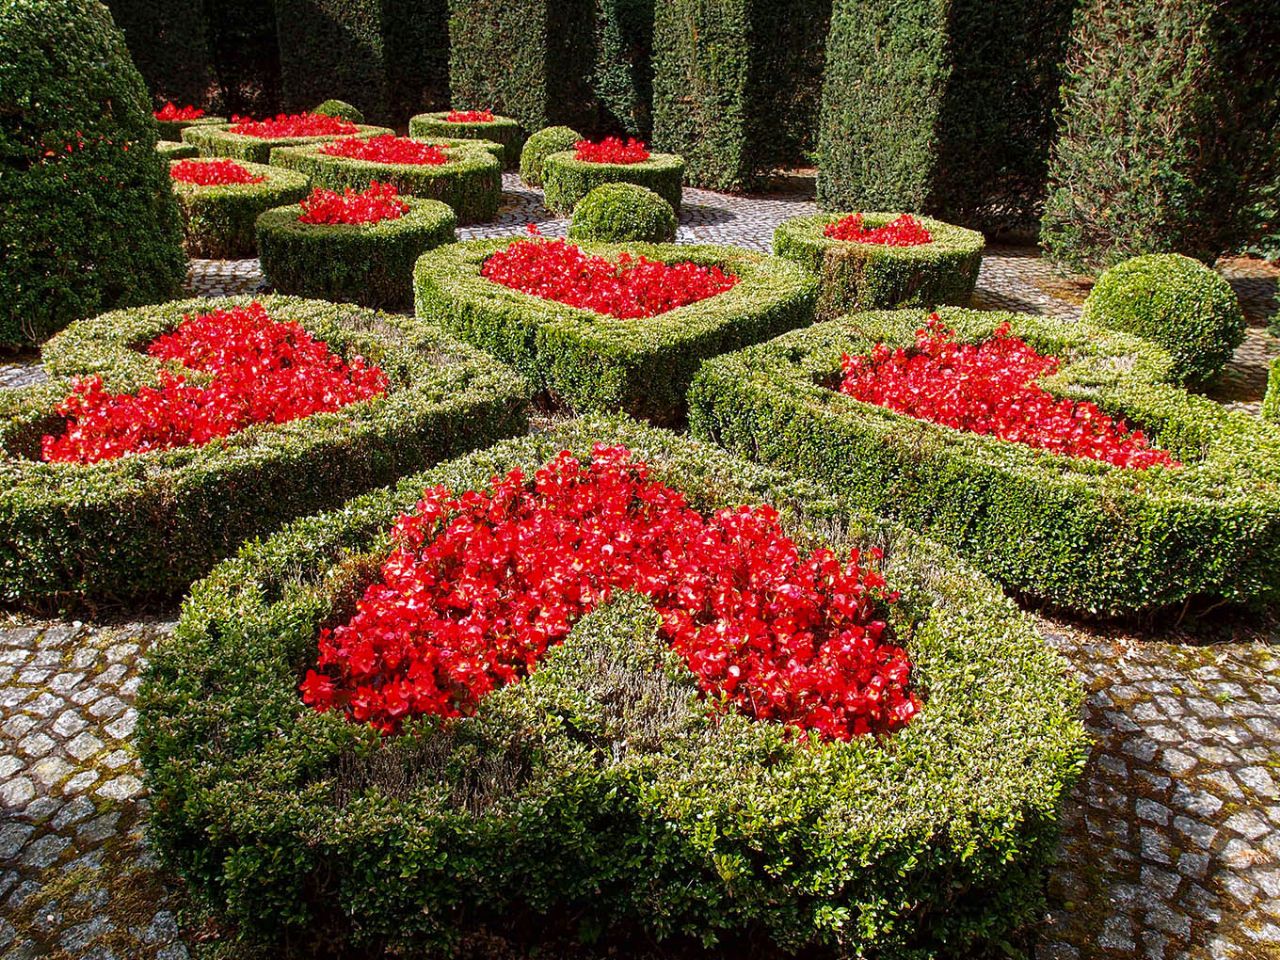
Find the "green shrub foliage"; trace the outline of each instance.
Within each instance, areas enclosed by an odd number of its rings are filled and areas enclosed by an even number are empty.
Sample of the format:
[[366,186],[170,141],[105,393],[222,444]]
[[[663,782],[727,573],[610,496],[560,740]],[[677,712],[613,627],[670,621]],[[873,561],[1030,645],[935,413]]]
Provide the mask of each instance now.
[[99,373],[110,391],[122,392],[157,383],[160,363],[134,348],[181,324],[184,316],[251,302],[250,298],[198,299],[111,313],[75,324],[45,345],[44,362],[54,380],[41,386],[0,392],[0,599],[35,606],[102,601],[141,601],[171,597],[248,539],[268,532],[293,517],[336,506],[346,498],[438,461],[524,431],[526,387],[515,373],[440,332],[435,326],[347,306],[276,297],[258,297],[274,319],[297,321],[343,356],[359,354],[381,365],[393,385],[386,397],[284,424],[263,424],[202,446],[154,452],[90,465],[40,463],[40,438],[60,423],[53,411],[70,390],[70,377]]
[[[319,930],[329,946],[350,955],[451,955],[459,938],[480,931],[525,945],[560,934],[611,941],[751,942],[760,953],[914,956],[983,954],[1041,915],[1044,868],[1054,854],[1062,802],[1083,765],[1086,737],[1077,716],[1082,694],[1061,658],[1040,640],[1031,622],[977,573],[929,541],[850,512],[818,487],[736,461],[715,449],[633,423],[590,419],[497,446],[352,501],[343,510],[298,521],[265,543],[250,546],[194,588],[174,634],[157,644],[139,702],[140,749],[153,798],[151,832],[166,862],[250,940],[264,941],[273,956],[303,955]],[[297,686],[315,656],[318,629],[344,620],[389,548],[388,527],[432,485],[443,484],[460,493],[517,467],[529,475],[562,449],[587,457],[594,442],[624,443],[702,511],[769,502],[803,544],[887,548],[885,573],[902,594],[890,627],[907,642],[926,701],[921,715],[889,742],[817,743],[732,712],[710,717],[690,672],[666,648],[647,600],[623,594],[584,618],[528,679],[491,692],[471,719],[421,721],[394,739],[302,705]]]
[[266,210],[300,201],[311,192],[307,177],[281,168],[255,164],[243,164],[254,175],[268,178],[262,183],[204,186],[174,181],[173,186],[183,218],[186,251],[189,256],[218,259],[236,259],[257,256],[256,219]]
[[365,124],[365,115],[353,105],[344,101],[336,99],[327,99],[314,108],[311,112],[317,114],[335,117],[357,124]]
[[0,232],[0,348],[38,343],[74,319],[113,307],[153,302],[175,296],[187,275],[177,206],[170,188],[167,163],[156,151],[157,136],[149,95],[106,8],[95,0],[6,0],[0,7]]
[[1042,225],[1041,242],[1049,256],[1077,270],[1096,270],[1140,254],[1178,252],[1207,262],[1256,238],[1260,206],[1280,179],[1280,140],[1274,134],[1280,118],[1280,19],[1271,0],[1140,0],[1122,4],[1104,0],[1085,0],[1077,12],[1068,59],[1059,137],[1050,164],[1051,191]]
[[632,184],[610,183],[593,189],[574,209],[569,235],[574,240],[614,243],[632,242],[671,243],[676,240],[677,218],[669,203],[652,191]]
[[689,184],[713,189],[738,190],[751,188],[778,166],[802,162],[815,143],[823,66],[823,44],[832,11],[832,0],[670,0],[657,5],[654,33],[654,137],[657,145],[687,158]]
[[440,323],[454,334],[519,369],[539,389],[547,390],[577,412],[621,411],[664,424],[683,420],[687,387],[702,360],[812,322],[816,283],[802,269],[778,259],[732,247],[581,243],[583,250],[613,259],[624,250],[656,260],[717,265],[741,278],[738,284],[722,294],[649,318],[622,320],[528,294],[494,283],[480,275],[486,258],[512,244],[512,238],[462,242],[432,251],[418,262],[414,278],[417,315]]
[[959,224],[987,231],[1033,232],[1043,204],[1047,156],[1054,133],[1053,115],[1071,12],[1071,0],[1014,0],[1010,2],[909,0],[892,5],[866,0],[835,0],[825,74],[819,158],[819,200],[824,209],[896,209],[928,213]]
[[[281,67],[275,4],[272,0],[206,0],[209,41],[213,56],[213,64],[222,100],[221,108],[230,116],[245,115],[260,117],[272,115],[281,109]],[[331,92],[326,90],[311,101],[327,96]]]
[[653,69],[653,41],[656,0],[598,0],[596,7],[596,63],[593,78],[594,93],[599,104],[601,126],[605,131],[646,138],[652,134]]
[[257,240],[263,275],[277,292],[390,309],[403,309],[412,303],[414,264],[428,250],[454,241],[457,219],[452,209],[440,201],[404,196],[411,209],[399,218],[371,224],[308,224],[299,222],[300,205],[279,207],[262,214],[257,221]]
[[1261,412],[1264,419],[1275,422],[1280,422],[1280,357],[1272,360],[1270,365],[1267,385]]
[[1202,383],[1215,377],[1245,338],[1245,321],[1237,296],[1227,280],[1198,261],[1176,254],[1155,254],[1132,258],[1102,273],[1084,305],[1084,320],[1149,339],[1164,347],[1175,360],[1174,373],[1179,382]]
[[211,64],[203,0],[105,0],[115,22],[122,31],[133,60],[156,101],[205,106],[218,100]]
[[170,161],[195,157],[199,154],[197,148],[193,145],[180,142],[161,140],[156,143],[156,149],[163,159]]
[[690,423],[695,435],[772,465],[796,471],[954,547],[1010,589],[1074,611],[1125,615],[1209,595],[1235,601],[1280,599],[1280,429],[1170,385],[1173,360],[1154,344],[1092,326],[1024,315],[942,308],[939,315],[966,340],[982,340],[1004,321],[1038,350],[1062,358],[1063,368],[1043,385],[1057,395],[1091,401],[1140,428],[1184,463],[1180,468],[1120,469],[909,418],[837,393],[843,354],[866,355],[877,342],[909,348],[928,314],[918,311],[861,313],[813,327],[705,364],[690,392]]
[[[182,130],[183,142],[195,145],[203,157],[225,157],[243,162],[266,164],[270,161],[273,149],[278,147],[315,145],[333,141],[334,136],[316,136],[270,139],[231,133],[230,129],[234,124],[190,125]],[[352,136],[372,137],[395,132],[389,128],[366,125],[357,125],[358,133]]]
[[496,116],[491,122],[452,123],[446,120],[449,110],[417,115],[410,120],[409,131],[411,137],[433,140],[443,138],[449,138],[497,143],[503,147],[502,159],[505,167],[513,169],[518,166],[524,141],[524,133],[517,121],[509,117]]
[[655,153],[646,161],[630,164],[590,163],[576,159],[574,150],[546,155],[543,161],[544,202],[549,209],[561,215],[570,215],[579,201],[599,186],[612,183],[627,183],[647,188],[667,202],[676,212],[681,208],[685,166],[682,157],[670,154]]
[[[934,238],[930,244],[907,247],[837,241],[824,236],[824,227],[842,218],[840,214],[824,214],[787,219],[776,229],[773,240],[774,254],[799,263],[822,279],[817,316],[826,320],[852,311],[947,304],[969,305],[978,276],[985,242],[982,234],[925,217],[918,218]],[[864,213],[864,223],[870,227],[881,226],[899,217],[899,213]]]
[[206,116],[195,120],[171,121],[156,121],[158,133],[162,141],[181,142],[183,130],[191,126],[209,126],[227,123],[226,117]]
[[543,168],[546,157],[552,154],[572,150],[575,144],[584,138],[581,134],[569,127],[563,126],[554,126],[540,130],[530,136],[522,149],[520,163],[520,173],[522,181],[528,186],[537,187],[543,186]]

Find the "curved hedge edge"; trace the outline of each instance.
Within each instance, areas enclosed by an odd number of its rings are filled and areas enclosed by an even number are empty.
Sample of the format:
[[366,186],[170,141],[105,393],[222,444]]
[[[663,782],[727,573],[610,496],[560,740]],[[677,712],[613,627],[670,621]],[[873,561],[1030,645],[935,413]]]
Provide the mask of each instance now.
[[[998,942],[1041,910],[1043,871],[1055,851],[1060,806],[1083,765],[1086,737],[1078,717],[1083,692],[1060,657],[1039,639],[1030,620],[966,565],[918,536],[867,519],[812,485],[735,460],[718,450],[626,421],[590,418],[486,450],[350,502],[341,511],[297,521],[267,542],[248,546],[193,589],[174,635],[157,644],[139,701],[140,748],[153,797],[152,832],[167,863],[243,932],[274,943],[322,929],[333,944],[371,949],[447,948],[460,935],[459,917],[495,933],[516,916],[533,916],[526,929],[555,932],[560,914],[590,909],[599,929],[630,921],[656,939],[755,936],[790,952],[810,947],[888,951],[902,957]],[[819,747],[788,739],[779,726],[729,714],[710,726],[690,711],[687,678],[674,664],[655,674],[654,616],[627,596],[585,618],[531,679],[490,694],[476,719],[423,724],[379,747],[371,730],[303,707],[296,686],[314,654],[316,628],[343,619],[387,548],[387,527],[430,486],[472,489],[518,465],[528,473],[564,448],[585,456],[595,441],[626,444],[705,511],[741,503],[774,502],[804,546],[886,546],[886,574],[905,593],[896,614],[899,629],[908,624],[917,680],[928,693],[924,712],[885,749],[870,739]],[[466,772],[493,770],[494,788],[485,788]],[[408,767],[417,771],[402,790],[394,785]]]
[[156,121],[160,139],[166,141],[176,141],[181,142],[183,130],[192,127],[212,126],[230,123],[225,117],[207,116],[195,120],[183,121]]
[[649,160],[634,164],[587,163],[576,159],[572,150],[547,155],[543,160],[544,201],[549,210],[561,215],[570,215],[577,203],[595,188],[607,183],[628,183],[648,188],[666,200],[677,213],[681,210],[684,172],[684,160],[673,154],[652,154]]
[[500,157],[505,168],[513,169],[519,166],[521,151],[525,142],[524,130],[515,118],[496,115],[492,122],[452,123],[445,119],[450,111],[417,114],[409,120],[409,136],[427,138],[437,137],[495,142],[502,146],[503,151]]
[[1092,402],[1142,428],[1185,463],[1177,469],[1122,470],[1093,461],[1070,458],[905,417],[836,393],[841,354],[866,354],[876,341],[908,347],[927,314],[916,311],[860,313],[809,328],[704,364],[689,392],[691,431],[750,458],[803,474],[951,545],[1012,590],[1078,613],[1114,616],[1161,608],[1206,594],[1241,603],[1280,600],[1280,429],[1171,386],[1172,360],[1152,343],[1082,325],[1023,315],[944,308],[938,313],[966,339],[983,339],[1004,321],[1040,350],[1073,358],[1044,385],[1058,395]]
[[272,139],[230,134],[231,123],[205,126],[192,126],[183,129],[181,136],[182,141],[196,146],[203,157],[224,157],[244,161],[265,164],[269,162],[271,151],[276,147],[326,143],[346,137],[368,138],[395,133],[391,128],[357,124],[358,133],[345,135],[283,138]]
[[255,176],[267,177],[263,183],[231,185],[200,186],[174,180],[173,187],[183,218],[187,256],[215,259],[249,258],[257,255],[256,218],[268,209],[301,201],[310,194],[310,180],[304,175],[276,167],[245,162],[241,165]]
[[[516,373],[426,323],[336,304],[263,296],[189,300],[111,313],[75,323],[44,346],[43,362],[53,381],[35,387],[0,391],[0,601],[44,610],[100,603],[146,603],[171,597],[247,540],[299,515],[333,507],[346,498],[434,462],[526,430],[528,387]],[[59,427],[52,409],[69,393],[71,377],[97,373],[111,392],[129,392],[157,382],[159,363],[134,348],[180,323],[184,316],[256,301],[273,315],[294,318],[341,353],[357,352],[382,366],[397,388],[385,398],[281,425],[259,425],[205,445],[162,451],[86,466],[39,462],[40,436]]]
[[199,150],[193,145],[180,142],[162,140],[157,142],[156,149],[164,159],[169,160],[188,159],[198,156]]

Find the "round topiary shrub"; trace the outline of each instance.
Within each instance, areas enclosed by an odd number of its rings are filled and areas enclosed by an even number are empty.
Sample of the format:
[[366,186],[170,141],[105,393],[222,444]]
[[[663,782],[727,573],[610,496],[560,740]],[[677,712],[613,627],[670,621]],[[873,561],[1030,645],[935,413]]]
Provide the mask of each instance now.
[[[173,186],[184,220],[186,250],[189,256],[217,259],[233,259],[256,256],[256,223],[258,216],[267,210],[300,201],[310,193],[309,180],[301,174],[271,166],[208,158],[172,161],[171,172],[174,178]],[[180,176],[212,165],[220,168],[228,163],[245,173],[244,182],[203,183],[186,181]],[[196,176],[196,180],[217,179]]]
[[216,125],[188,127],[182,133],[183,142],[196,146],[202,156],[215,157],[225,157],[242,161],[265,164],[269,162],[272,150],[277,147],[296,146],[327,143],[336,139],[355,136],[367,138],[394,133],[390,128],[355,124],[349,125],[355,129],[341,128],[348,132],[309,136],[288,136],[268,137],[231,133],[236,124],[218,124]]
[[[461,223],[486,222],[494,217],[501,203],[502,173],[500,162],[479,141],[454,141],[442,148],[447,162],[440,164],[398,163],[326,154],[326,144],[276,148],[271,155],[271,165],[296,171],[309,177],[314,185],[336,190],[364,190],[374,181],[394,185],[400,193],[444,202],[452,208]],[[415,140],[409,142],[424,146],[439,140]]]
[[164,300],[177,294],[186,276],[180,219],[168,178],[168,164],[155,150],[157,139],[149,95],[106,8],[96,0],[8,0],[0,5],[0,144],[4,172],[0,176],[0,260],[0,348],[38,343],[73,320],[109,308]]
[[[299,521],[220,567],[193,588],[175,632],[157,643],[139,700],[139,745],[152,796],[151,832],[165,860],[244,937],[274,956],[305,955],[318,936],[341,955],[447,955],[468,933],[506,939],[514,956],[569,939],[751,942],[765,955],[901,956],[984,955],[1043,914],[1044,870],[1053,859],[1064,801],[1083,767],[1088,739],[1078,717],[1083,694],[1065,661],[1039,638],[1033,623],[970,567],[925,539],[852,512],[818,487],[740,462],[709,446],[626,421],[587,419],[469,456],[350,502],[343,510]],[[588,465],[595,444],[623,447],[702,516],[744,504],[773,504],[804,555],[821,544],[845,560],[852,549],[885,548],[882,574],[902,598],[888,606],[884,635],[905,644],[922,709],[897,733],[832,741],[707,700],[647,597],[622,592],[579,619],[526,678],[494,688],[461,717],[421,716],[391,735],[304,704],[299,688],[323,691],[315,669],[320,631],[346,623],[392,549],[391,525],[439,484],[459,497],[519,468],[528,479],[564,450]]]
[[670,204],[651,190],[633,184],[611,183],[595,188],[574,207],[569,235],[571,239],[612,243],[627,242],[670,243],[676,240],[677,218]]
[[157,152],[166,160],[186,159],[198,156],[199,152],[193,145],[180,142],[162,140],[157,142],[156,147]]
[[[44,346],[43,361],[53,380],[33,387],[0,391],[0,599],[33,607],[170,598],[247,540],[267,533],[290,518],[338,505],[346,498],[437,461],[524,431],[526,388],[514,372],[448,336],[433,325],[344,305],[265,296],[257,298],[197,299],[114,312],[76,323]],[[272,321],[297,324],[347,362],[359,355],[382,370],[389,386],[382,396],[286,422],[258,423],[202,444],[172,447],[91,462],[43,462],[42,436],[66,434],[67,421],[55,411],[72,392],[75,378],[96,374],[112,396],[163,385],[163,371],[174,367],[146,349],[193,317],[250,306],[259,302]],[[191,385],[203,385],[210,372],[190,374]]]
[[365,124],[365,118],[362,112],[350,103],[335,99],[327,99],[311,111],[316,114],[340,118],[356,124]]
[[[481,119],[488,113],[484,111],[446,111],[420,114],[411,118],[409,124],[409,135],[418,139],[448,138],[491,141],[503,145],[503,166],[511,170],[519,164],[524,140],[523,130],[517,120],[510,117],[491,115],[491,119]],[[450,121],[449,116],[464,118]]]
[[524,145],[521,153],[520,166],[521,180],[529,187],[543,187],[543,168],[546,156],[572,149],[576,143],[584,139],[581,134],[567,126],[554,126],[542,129],[531,135]]
[[452,209],[440,201],[403,196],[407,210],[401,216],[372,223],[301,223],[302,205],[283,206],[261,214],[256,225],[259,255],[265,280],[277,292],[398,310],[412,304],[414,264],[424,252],[454,241],[457,219]]
[[[969,304],[976,284],[986,240],[981,233],[922,216],[913,218],[929,235],[932,241],[912,246],[894,246],[881,243],[853,242],[831,238],[825,232],[850,215],[823,214],[786,219],[774,232],[773,253],[803,265],[822,281],[817,314],[821,320],[863,310]],[[900,218],[902,214],[875,212],[860,215],[867,229],[881,228]]]
[[684,167],[684,161],[677,155],[654,153],[646,160],[635,163],[603,163],[578,160],[573,149],[547,155],[543,162],[544,202],[549,209],[562,216],[570,215],[579,201],[597,187],[609,183],[629,183],[647,188],[660,196],[677,212],[681,209]]
[[1082,312],[1086,321],[1150,339],[1167,349],[1175,360],[1175,376],[1183,383],[1202,383],[1215,377],[1245,338],[1245,321],[1237,297],[1227,280],[1200,262],[1178,254],[1154,254],[1132,258],[1102,273],[1086,301]]

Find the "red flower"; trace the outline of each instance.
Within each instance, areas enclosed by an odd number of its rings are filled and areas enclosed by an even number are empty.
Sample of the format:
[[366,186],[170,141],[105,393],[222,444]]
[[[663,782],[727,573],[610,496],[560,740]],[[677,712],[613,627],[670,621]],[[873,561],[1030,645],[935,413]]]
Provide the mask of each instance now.
[[532,295],[624,319],[650,317],[723,293],[736,285],[739,279],[716,266],[706,267],[688,262],[669,264],[621,253],[616,264],[600,256],[587,255],[582,249],[564,240],[543,241],[519,240],[487,259],[481,272],[488,280]]
[[329,155],[386,164],[441,165],[448,162],[448,158],[441,147],[420,141],[388,134],[366,139],[359,138],[339,140],[321,147],[321,152]]
[[606,137],[603,141],[597,142],[583,140],[575,143],[575,158],[582,162],[627,165],[639,163],[650,159],[651,155],[644,142],[631,138],[624,142],[618,137]]
[[1154,465],[1180,467],[1167,451],[1151,447],[1141,430],[1132,430],[1123,420],[1111,417],[1093,403],[1054,397],[1036,382],[1059,369],[1058,358],[1041,355],[1022,340],[1011,335],[1007,323],[998,328],[994,336],[978,345],[955,343],[954,334],[933,313],[925,330],[917,331],[915,350],[892,349],[879,343],[869,356],[843,357],[844,379],[839,390],[849,396],[919,419],[1071,456],[1099,460],[1118,467],[1145,469]]
[[348,187],[342,194],[323,188],[314,188],[310,196],[301,202],[303,213],[298,217],[299,222],[310,224],[372,224],[400,217],[410,209],[409,204],[398,198],[398,190],[392,185],[373,181],[364,192],[356,192]]
[[359,128],[354,124],[341,118],[318,114],[304,113],[292,115],[280,114],[271,119],[256,121],[242,117],[233,117],[234,124],[230,129],[231,133],[265,139],[282,139],[323,136],[342,136],[359,133]]
[[495,116],[490,110],[451,110],[444,120],[451,123],[488,123],[495,121]]
[[304,701],[319,710],[340,709],[350,718],[392,734],[408,716],[471,714],[487,692],[533,673],[548,648],[562,641],[579,618],[618,591],[637,591],[651,598],[661,619],[661,633],[688,666],[711,701],[728,703],[752,717],[797,725],[834,740],[901,729],[921,709],[910,687],[911,660],[886,637],[885,608],[897,599],[876,569],[878,551],[867,562],[855,551],[843,564],[827,549],[803,557],[769,506],[721,510],[708,519],[690,508],[680,493],[650,478],[648,467],[623,447],[597,446],[588,465],[563,452],[529,481],[519,470],[493,482],[491,490],[454,495],[443,487],[428,489],[414,511],[399,518],[393,530],[394,547],[348,623],[319,633],[317,664],[300,686]]
[[205,114],[204,110],[190,105],[180,108],[176,107],[174,103],[171,101],[166,103],[164,107],[153,114],[156,120],[166,122],[192,121],[202,118]]
[[69,420],[64,434],[42,438],[43,459],[50,462],[92,463],[155,450],[203,444],[214,438],[233,434],[255,423],[283,423],[382,395],[388,390],[388,380],[381,370],[357,356],[346,362],[297,324],[272,321],[259,303],[187,318],[175,330],[156,339],[147,349],[149,355],[210,375],[202,386],[189,385],[185,374],[162,370],[159,387],[144,387],[132,394],[107,394],[98,375],[79,380],[56,412]]
[[185,159],[171,166],[171,177],[176,181],[202,186],[243,185],[262,183],[267,179],[265,175],[254,175],[242,165],[232,160],[222,159]]
[[877,228],[864,228],[862,213],[856,213],[829,224],[824,229],[824,236],[841,241],[876,244],[901,247],[927,244],[933,241],[928,230],[910,214],[904,214],[887,224]]

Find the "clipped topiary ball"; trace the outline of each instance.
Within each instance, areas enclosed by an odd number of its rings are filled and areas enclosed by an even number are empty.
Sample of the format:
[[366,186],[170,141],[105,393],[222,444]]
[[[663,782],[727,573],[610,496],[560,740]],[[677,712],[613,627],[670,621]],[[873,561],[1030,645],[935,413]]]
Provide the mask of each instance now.
[[358,109],[349,103],[335,99],[328,99],[315,108],[313,113],[347,120],[352,123],[361,124],[365,123],[364,114]]
[[616,243],[629,242],[670,243],[676,239],[677,218],[670,204],[651,190],[633,184],[609,183],[595,188],[575,206],[569,236],[576,240]]
[[1174,374],[1180,382],[1195,383],[1213,379],[1244,339],[1245,322],[1236,294],[1224,278],[1200,262],[1179,254],[1155,254],[1135,257],[1103,272],[1085,303],[1083,313],[1085,320],[1152,340],[1170,352],[1174,359]]
[[566,126],[554,126],[542,129],[530,136],[523,148],[520,161],[520,177],[527,186],[538,187],[543,186],[543,161],[551,154],[573,149],[574,145],[584,137],[576,131]]
[[73,320],[110,309],[166,300],[178,294],[187,273],[178,208],[169,184],[168,163],[156,150],[157,130],[148,92],[107,9],[96,0],[2,0],[0,6],[0,150],[6,172],[0,176],[0,305],[0,347],[38,343]]

